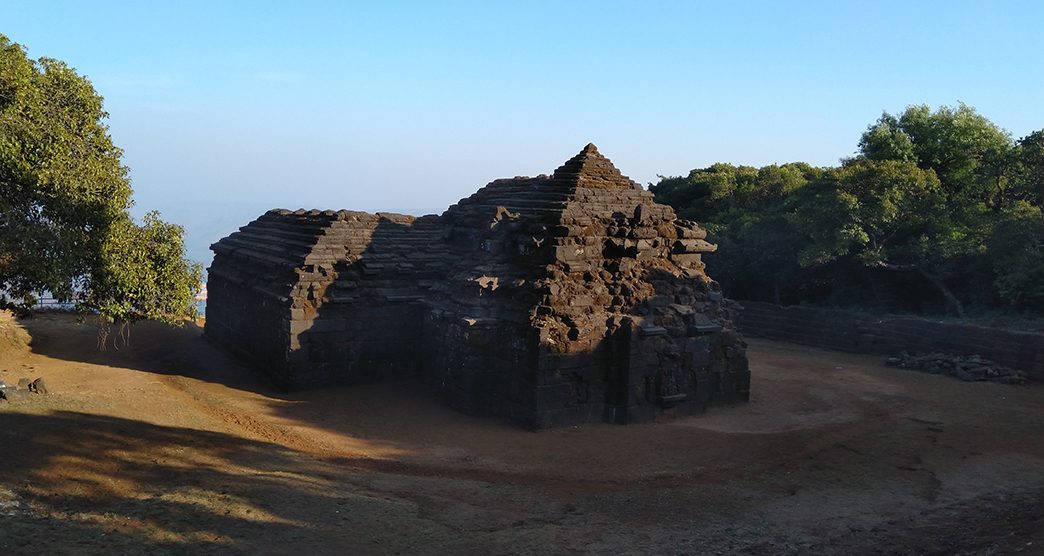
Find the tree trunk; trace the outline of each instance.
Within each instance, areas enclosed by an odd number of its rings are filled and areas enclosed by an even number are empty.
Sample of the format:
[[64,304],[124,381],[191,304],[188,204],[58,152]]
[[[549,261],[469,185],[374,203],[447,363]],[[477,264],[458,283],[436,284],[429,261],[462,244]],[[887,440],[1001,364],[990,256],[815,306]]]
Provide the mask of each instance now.
[[98,315],[98,326],[97,349],[99,351],[107,351],[107,346],[108,338],[111,330],[110,325],[101,315]]
[[917,267],[917,271],[937,288],[957,315],[958,317],[963,319],[965,315],[963,305],[960,301],[939,278],[920,267]]
[[889,304],[885,298],[881,291],[881,287],[877,280],[873,279],[875,277],[870,276],[869,282],[869,286],[872,293],[876,302],[879,307],[887,307]]
[[922,275],[927,280],[932,283],[944,298],[952,310],[956,313],[958,317],[963,319],[965,315],[963,304],[960,301],[949,289],[941,279],[918,265],[900,265],[883,262],[876,263],[881,267],[889,270],[898,271],[915,271]]

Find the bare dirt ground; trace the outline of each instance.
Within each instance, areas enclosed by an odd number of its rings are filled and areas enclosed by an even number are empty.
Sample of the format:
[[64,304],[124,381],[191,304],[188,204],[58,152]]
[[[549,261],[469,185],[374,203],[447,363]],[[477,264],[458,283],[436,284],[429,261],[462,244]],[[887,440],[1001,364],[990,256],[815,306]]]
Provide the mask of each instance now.
[[96,353],[93,328],[68,316],[47,315],[23,322],[32,335],[32,353],[0,353],[0,380],[44,377],[53,393],[0,407],[0,554],[196,554],[201,553],[354,554],[1044,554],[1044,387],[972,383],[884,367],[879,357],[843,354],[759,340],[750,341],[754,399],[748,405],[712,408],[705,417],[626,427],[599,424],[530,433],[502,421],[458,415],[416,383],[397,383],[286,394],[273,390],[238,362],[202,340],[198,328],[171,329],[147,323],[134,328],[131,349]]

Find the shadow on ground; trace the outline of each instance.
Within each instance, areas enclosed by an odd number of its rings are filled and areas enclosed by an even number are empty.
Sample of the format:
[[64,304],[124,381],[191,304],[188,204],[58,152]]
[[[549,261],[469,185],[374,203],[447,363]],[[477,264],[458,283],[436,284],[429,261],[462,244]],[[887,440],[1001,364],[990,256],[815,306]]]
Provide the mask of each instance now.
[[129,345],[110,346],[104,351],[97,350],[97,330],[92,317],[81,319],[74,315],[58,313],[44,313],[19,321],[31,335],[31,348],[34,353],[67,361],[117,367],[160,374],[184,376],[274,397],[280,397],[282,392],[253,372],[238,359],[205,341],[202,336],[203,328],[192,322],[186,322],[182,327],[174,327],[154,322],[140,322],[130,328]]
[[36,355],[26,362],[82,387],[0,409],[0,553],[284,553],[303,549],[317,554],[416,553],[551,553],[926,554],[1033,553],[1044,541],[1044,389],[971,383],[882,367],[875,359],[768,343],[757,344],[752,403],[666,424],[623,426],[596,424],[530,433],[502,422],[458,415],[413,382],[326,389],[287,395],[275,391],[243,365],[202,340],[196,328],[171,329],[146,322],[134,331],[130,350],[95,352],[93,328],[50,314],[27,322]]
[[[180,329],[147,322],[135,326],[129,348],[100,352],[95,349],[95,327],[66,315],[44,315],[24,322],[33,335],[32,352],[57,360],[127,369],[163,376],[166,384],[185,395],[194,410],[206,413],[271,442],[366,469],[424,476],[480,476],[485,480],[523,484],[553,484],[565,488],[611,488],[614,482],[638,480],[664,484],[697,476],[708,479],[740,458],[767,457],[789,446],[804,444],[808,430],[761,437],[746,434],[723,443],[729,433],[690,427],[649,424],[623,426],[598,423],[532,433],[503,419],[468,416],[454,411],[420,380],[325,388],[289,393],[279,391],[243,362],[201,338],[201,329],[191,323]],[[666,454],[666,458],[648,458],[649,453]],[[90,384],[92,390],[104,385]]]
[[[205,551],[264,552],[266,548],[251,539],[264,539],[295,543],[328,542],[345,549],[372,546],[374,542],[391,542],[393,533],[373,526],[374,521],[402,510],[413,515],[402,503],[352,484],[346,474],[330,475],[334,468],[276,445],[251,441],[229,435],[182,428],[158,426],[138,421],[69,412],[57,412],[47,415],[0,413],[0,438],[6,451],[0,461],[0,520],[3,532],[0,543],[6,552],[33,552],[34,545],[46,538],[50,553],[57,546],[72,554],[87,549],[118,553],[153,553],[176,549],[187,554]],[[366,524],[354,538],[344,533]]]

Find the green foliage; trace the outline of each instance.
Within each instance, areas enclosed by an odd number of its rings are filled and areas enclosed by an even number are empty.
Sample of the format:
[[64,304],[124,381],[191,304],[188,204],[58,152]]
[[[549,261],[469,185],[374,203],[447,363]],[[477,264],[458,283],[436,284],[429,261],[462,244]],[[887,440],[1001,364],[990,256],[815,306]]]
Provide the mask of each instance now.
[[0,35],[0,216],[0,289],[15,300],[24,300],[43,289],[67,298],[78,280],[89,273],[103,240],[109,222],[129,209],[131,192],[125,167],[120,163],[121,151],[114,146],[102,121],[106,116],[100,99],[88,82],[58,60],[29,61],[21,47]]
[[999,171],[1009,168],[1015,145],[1010,135],[968,106],[961,103],[957,108],[941,107],[933,113],[927,105],[909,106],[898,118],[886,113],[864,133],[860,141],[861,155],[872,160],[914,160],[920,168],[934,170],[939,178],[948,203],[993,206],[1003,204],[1003,192],[996,189]]
[[1013,197],[1018,200],[1024,201],[1035,206],[1044,206],[1044,129],[1033,133],[1019,141],[1016,160],[1018,174],[1013,189]]
[[798,244],[795,230],[786,216],[791,196],[820,174],[821,170],[802,163],[756,167],[717,164],[705,169],[694,170],[685,178],[664,178],[650,188],[659,201],[676,206],[679,216],[700,222],[719,245],[719,252],[708,259],[709,272],[734,290],[742,291],[767,289],[777,293],[787,289],[787,285],[799,279],[800,269],[797,264],[796,252]]
[[1035,206],[1021,202],[1006,215],[996,228],[989,245],[989,252],[994,265],[996,287],[1001,298],[1013,307],[1044,312],[1044,215],[1040,206]]
[[23,48],[0,34],[0,303],[24,308],[31,305],[35,294],[44,290],[66,300],[76,291],[83,296],[85,309],[97,312],[107,321],[131,321],[148,317],[174,322],[178,317],[191,314],[191,296],[184,293],[198,284],[199,269],[184,261],[181,228],[163,223],[152,212],[141,227],[134,224],[128,214],[132,192],[126,167],[121,162],[122,151],[113,144],[106,125],[102,99],[88,80],[60,61],[46,58],[29,60]]
[[960,315],[967,300],[986,311],[1000,304],[1023,310],[1044,310],[1044,271],[1041,212],[1044,201],[1044,129],[1018,141],[970,107],[962,104],[955,108],[911,106],[898,115],[884,114],[861,135],[858,155],[834,168],[814,168],[802,163],[757,168],[719,164],[692,172],[686,177],[663,178],[650,188],[659,201],[674,206],[680,216],[700,222],[720,249],[707,259],[708,269],[731,296],[789,302],[833,302],[876,305],[885,309],[917,310],[923,307],[936,310],[944,305]]
[[201,280],[202,268],[197,264],[189,265],[186,272],[184,260],[183,231],[181,227],[163,222],[155,211],[145,216],[140,226],[126,217],[114,222],[102,248],[99,269],[92,278],[88,301],[92,306],[105,308],[104,316],[118,322],[131,322],[147,319],[176,324],[183,319]]
[[930,216],[938,212],[940,183],[933,171],[920,169],[911,161],[857,159],[840,168],[829,171],[809,189],[790,215],[790,219],[806,240],[805,246],[799,253],[799,261],[804,266],[821,265],[851,254],[865,265],[914,264],[930,259],[939,248],[931,243],[938,237],[934,229],[939,220]]
[[913,139],[903,130],[898,118],[886,113],[863,134],[859,144],[860,150],[864,157],[874,160],[916,161]]

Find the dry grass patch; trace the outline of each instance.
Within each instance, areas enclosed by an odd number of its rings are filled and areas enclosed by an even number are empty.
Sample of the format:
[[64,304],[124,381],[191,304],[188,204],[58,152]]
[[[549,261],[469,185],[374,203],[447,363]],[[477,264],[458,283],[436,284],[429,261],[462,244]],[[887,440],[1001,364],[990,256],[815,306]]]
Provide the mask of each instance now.
[[23,353],[28,351],[31,338],[27,331],[21,325],[10,311],[0,310],[0,357],[9,356]]

